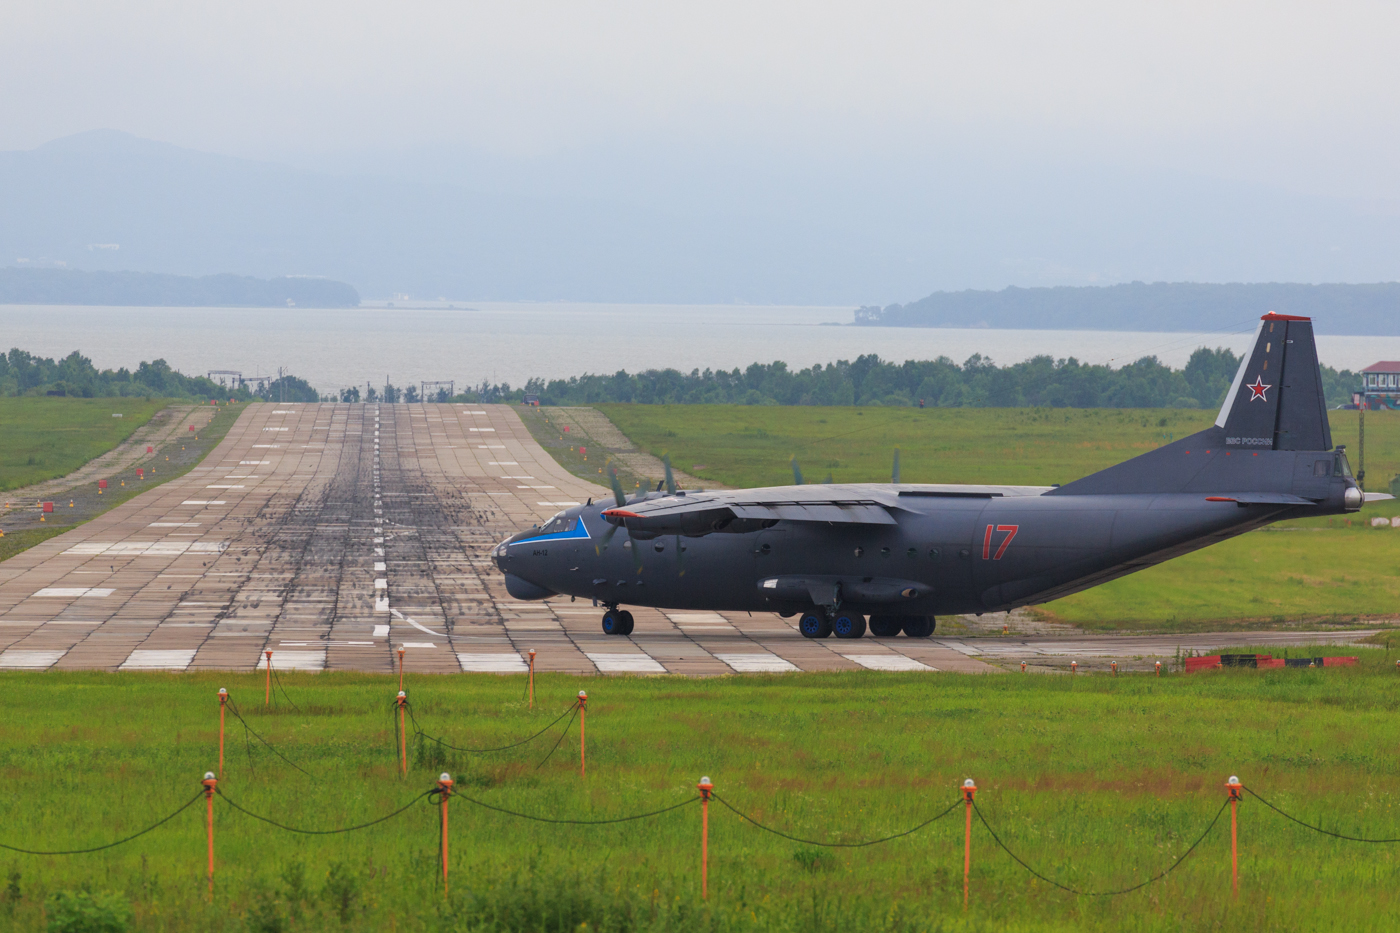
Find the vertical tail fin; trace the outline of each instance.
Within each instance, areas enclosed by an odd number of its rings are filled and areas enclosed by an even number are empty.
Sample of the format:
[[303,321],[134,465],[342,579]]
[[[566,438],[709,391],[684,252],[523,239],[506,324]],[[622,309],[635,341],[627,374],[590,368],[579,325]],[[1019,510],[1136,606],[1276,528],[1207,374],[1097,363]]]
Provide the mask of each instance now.
[[1332,444],[1311,319],[1270,313],[1262,317],[1254,345],[1243,360],[1215,424],[1225,431],[1226,444],[1280,450],[1331,450]]

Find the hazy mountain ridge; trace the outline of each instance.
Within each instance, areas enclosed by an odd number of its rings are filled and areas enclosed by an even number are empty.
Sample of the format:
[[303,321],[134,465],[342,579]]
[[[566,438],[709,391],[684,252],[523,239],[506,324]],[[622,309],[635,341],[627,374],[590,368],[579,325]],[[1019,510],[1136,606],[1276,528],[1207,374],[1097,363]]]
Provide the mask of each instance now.
[[874,326],[1175,331],[1219,331],[1237,329],[1269,311],[1316,318],[1319,333],[1400,336],[1400,282],[1365,284],[1236,283],[1134,283],[1094,287],[1008,288],[998,291],[937,292],[910,304],[858,308],[855,323]]
[[350,284],[326,279],[286,277],[269,280],[225,274],[196,277],[126,271],[91,271],[45,268],[0,268],[0,304],[144,306],[149,307],[198,307],[207,306],[258,307],[293,306],[323,308],[357,307],[361,301],[358,292]]
[[105,129],[78,134],[26,151],[0,152],[0,261],[94,270],[138,269],[179,275],[320,276],[351,283],[363,294],[386,299],[400,293],[423,299],[857,305],[946,289],[1158,281],[1383,281],[1400,278],[1400,212],[1241,182],[1165,172],[1143,174],[1078,163],[1009,162],[991,168],[972,158],[920,165],[918,171],[829,171],[775,156],[741,171],[710,150],[679,162],[663,153],[561,154],[550,163],[482,160],[464,148],[445,153],[437,170],[393,158],[378,164],[375,174],[342,174],[198,152]]

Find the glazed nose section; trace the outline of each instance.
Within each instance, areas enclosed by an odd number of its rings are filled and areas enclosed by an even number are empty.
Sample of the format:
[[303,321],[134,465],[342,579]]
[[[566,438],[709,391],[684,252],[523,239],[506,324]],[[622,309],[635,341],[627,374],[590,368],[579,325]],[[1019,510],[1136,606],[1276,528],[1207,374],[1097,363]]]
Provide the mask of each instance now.
[[504,572],[507,568],[508,556],[508,546],[511,539],[508,538],[495,546],[491,553],[492,558],[500,570]]

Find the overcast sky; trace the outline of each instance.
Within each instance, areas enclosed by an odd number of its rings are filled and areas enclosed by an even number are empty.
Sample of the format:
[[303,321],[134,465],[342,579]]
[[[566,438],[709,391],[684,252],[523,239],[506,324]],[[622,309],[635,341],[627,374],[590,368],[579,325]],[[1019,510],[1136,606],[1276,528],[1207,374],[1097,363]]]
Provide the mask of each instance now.
[[69,133],[105,126],[204,150],[305,163],[349,152],[395,153],[430,147],[462,148],[507,159],[556,159],[584,151],[722,151],[817,164],[896,152],[912,162],[944,153],[1001,153],[1183,171],[1280,185],[1295,191],[1363,198],[1398,198],[1396,105],[1400,102],[1400,3],[933,3],[583,3],[504,3],[257,0],[218,4],[173,0],[5,0],[0,15],[0,148],[25,149]]

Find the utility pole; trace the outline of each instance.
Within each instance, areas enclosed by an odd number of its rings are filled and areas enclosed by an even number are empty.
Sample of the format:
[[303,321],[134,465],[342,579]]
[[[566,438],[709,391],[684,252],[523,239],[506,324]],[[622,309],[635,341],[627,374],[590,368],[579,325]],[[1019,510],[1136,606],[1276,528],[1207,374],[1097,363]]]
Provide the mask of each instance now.
[[1364,493],[1365,465],[1365,414],[1367,407],[1367,398],[1365,392],[1365,385],[1363,381],[1362,397],[1359,414],[1359,460],[1356,478],[1359,487]]

